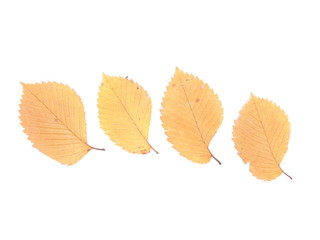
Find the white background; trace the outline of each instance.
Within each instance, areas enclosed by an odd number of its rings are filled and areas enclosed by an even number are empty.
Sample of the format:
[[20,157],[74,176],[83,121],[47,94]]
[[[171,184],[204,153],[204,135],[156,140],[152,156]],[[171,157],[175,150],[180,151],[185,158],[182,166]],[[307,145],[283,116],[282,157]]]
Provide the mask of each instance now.
[[[320,46],[320,1],[283,1],[279,0],[257,1],[45,1],[27,1],[1,0],[0,5],[0,102],[1,106],[0,209],[0,239],[99,239],[156,239],[206,239],[320,239],[319,219],[320,213],[319,185],[320,181],[319,130],[320,116],[319,112]],[[72,166],[64,166],[42,154],[31,145],[19,124],[18,113],[22,90],[20,82],[33,83],[42,81],[55,81],[67,84],[81,96],[86,112],[88,143],[93,146],[106,148],[105,152],[91,151],[79,162]],[[221,166],[214,161],[204,165],[193,163],[180,156],[168,143],[161,125],[159,112],[163,94],[176,66],[199,77],[210,85],[219,96],[224,108],[224,121],[210,144],[211,151],[223,162]],[[235,151],[232,140],[232,124],[242,106],[249,98],[251,93],[274,101],[286,111],[291,122],[292,131],[288,151],[281,166],[294,180],[282,175],[272,182],[264,182],[253,177]],[[153,99],[153,109],[149,137],[150,142],[161,154],[134,155],[130,154],[113,144],[100,128],[97,116],[97,94],[103,72],[109,75],[127,76],[142,85]]]

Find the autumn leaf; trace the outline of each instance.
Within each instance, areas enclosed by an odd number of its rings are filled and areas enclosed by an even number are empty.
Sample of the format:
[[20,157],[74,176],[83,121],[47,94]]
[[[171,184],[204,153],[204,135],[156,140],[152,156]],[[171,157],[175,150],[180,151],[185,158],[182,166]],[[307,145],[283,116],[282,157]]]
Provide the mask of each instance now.
[[28,135],[29,140],[33,142],[33,146],[41,152],[63,164],[71,165],[79,161],[90,149],[96,149],[87,144],[85,113],[80,97],[74,91],[65,85],[53,82],[30,84],[21,83],[23,87],[23,95],[20,106],[20,116],[21,124],[24,128],[24,132]]
[[208,163],[212,157],[220,164],[219,160],[215,158],[208,148],[210,142],[212,138],[221,124],[223,117],[223,109],[220,101],[218,97],[209,86],[199,79],[199,78],[184,72],[176,68],[175,74],[168,86],[162,103],[161,115],[162,125],[168,138],[168,140],[181,155],[190,160],[197,163]]
[[148,142],[148,135],[151,116],[151,100],[146,91],[141,86],[129,79],[120,77],[113,77],[103,74],[103,80],[98,95],[98,103],[100,126],[113,142],[127,151],[133,153],[145,154],[150,152],[150,148],[157,152]]
[[284,156],[287,151],[290,134],[290,124],[287,116],[282,109],[272,102],[255,96],[252,93],[249,101],[244,106],[240,112],[239,118],[235,122],[233,130],[233,140],[239,155],[245,163],[250,163],[250,170],[255,177],[264,180],[273,180],[283,173],[290,178],[292,178],[281,169],[280,164]]

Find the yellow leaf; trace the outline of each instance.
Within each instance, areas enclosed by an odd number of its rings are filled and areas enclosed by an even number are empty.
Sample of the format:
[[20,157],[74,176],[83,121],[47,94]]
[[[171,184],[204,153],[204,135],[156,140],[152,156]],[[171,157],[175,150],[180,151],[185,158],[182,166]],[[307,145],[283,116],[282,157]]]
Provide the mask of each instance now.
[[33,142],[33,146],[41,152],[63,164],[71,165],[79,161],[87,152],[94,148],[87,144],[85,116],[83,105],[79,96],[74,91],[65,85],[52,82],[47,83],[27,84],[21,83],[23,87],[23,95],[20,106],[20,116],[21,124],[24,128],[24,132],[28,135],[30,141]]
[[103,79],[98,96],[98,103],[100,126],[113,142],[127,151],[131,153],[135,153],[144,154],[149,153],[151,148],[157,153],[148,142],[148,136],[151,114],[151,100],[146,91],[141,86],[129,79],[120,77],[113,77],[103,74]]
[[223,109],[220,101],[218,97],[209,86],[199,79],[199,78],[187,73],[185,73],[177,68],[175,74],[168,86],[162,103],[161,118],[164,129],[169,141],[180,154],[190,160],[197,163],[208,163],[212,157],[221,164],[212,154],[208,147],[212,138],[221,124],[223,117]]
[[250,163],[250,170],[255,177],[264,180],[273,180],[283,173],[289,177],[281,168],[280,165],[284,156],[287,151],[290,134],[290,124],[287,116],[282,109],[272,102],[255,96],[252,93],[249,101],[244,106],[240,112],[239,118],[235,122],[233,130],[233,141],[240,157],[243,159],[244,163]]

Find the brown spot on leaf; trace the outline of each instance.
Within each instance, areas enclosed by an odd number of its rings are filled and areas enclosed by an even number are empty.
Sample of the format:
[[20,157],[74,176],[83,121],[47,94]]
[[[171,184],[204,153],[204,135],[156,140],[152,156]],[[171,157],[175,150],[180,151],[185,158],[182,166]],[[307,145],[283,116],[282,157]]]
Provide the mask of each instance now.
[[199,102],[201,100],[198,98],[196,98],[195,102]]
[[175,87],[177,85],[174,83],[173,82],[172,87]]
[[144,148],[142,151],[141,149],[141,154],[146,154],[147,152],[146,148],[145,150]]

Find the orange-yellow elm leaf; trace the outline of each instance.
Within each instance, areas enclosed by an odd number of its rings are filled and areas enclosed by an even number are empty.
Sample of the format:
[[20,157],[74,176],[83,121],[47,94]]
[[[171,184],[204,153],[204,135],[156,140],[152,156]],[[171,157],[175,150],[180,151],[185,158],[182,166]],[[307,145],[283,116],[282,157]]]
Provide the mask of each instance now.
[[24,132],[28,135],[29,140],[33,142],[33,146],[41,152],[63,164],[71,165],[79,161],[92,147],[87,144],[85,114],[83,105],[80,98],[74,91],[65,85],[52,82],[44,83],[29,84],[21,83],[23,87],[23,95],[20,106],[20,116],[21,124],[24,128]]
[[239,117],[235,122],[233,129],[233,140],[239,155],[245,163],[250,163],[250,170],[255,177],[262,180],[273,180],[283,173],[289,177],[281,168],[280,165],[284,156],[287,151],[290,134],[290,125],[288,117],[282,109],[272,102],[255,96],[251,94],[250,100],[246,103],[240,112]]
[[218,97],[209,86],[199,79],[199,78],[184,72],[176,68],[175,74],[168,86],[165,93],[162,104],[161,114],[162,125],[168,138],[168,140],[181,155],[190,160],[197,163],[208,163],[212,157],[220,163],[212,154],[208,147],[211,140],[221,124],[223,117],[223,109],[220,101]]
[[151,100],[146,91],[141,86],[129,79],[120,77],[114,77],[103,74],[103,80],[98,95],[98,103],[100,126],[113,142],[127,151],[131,153],[145,154],[150,152],[151,147],[157,154],[157,151],[152,148],[148,141],[148,135],[151,116]]

